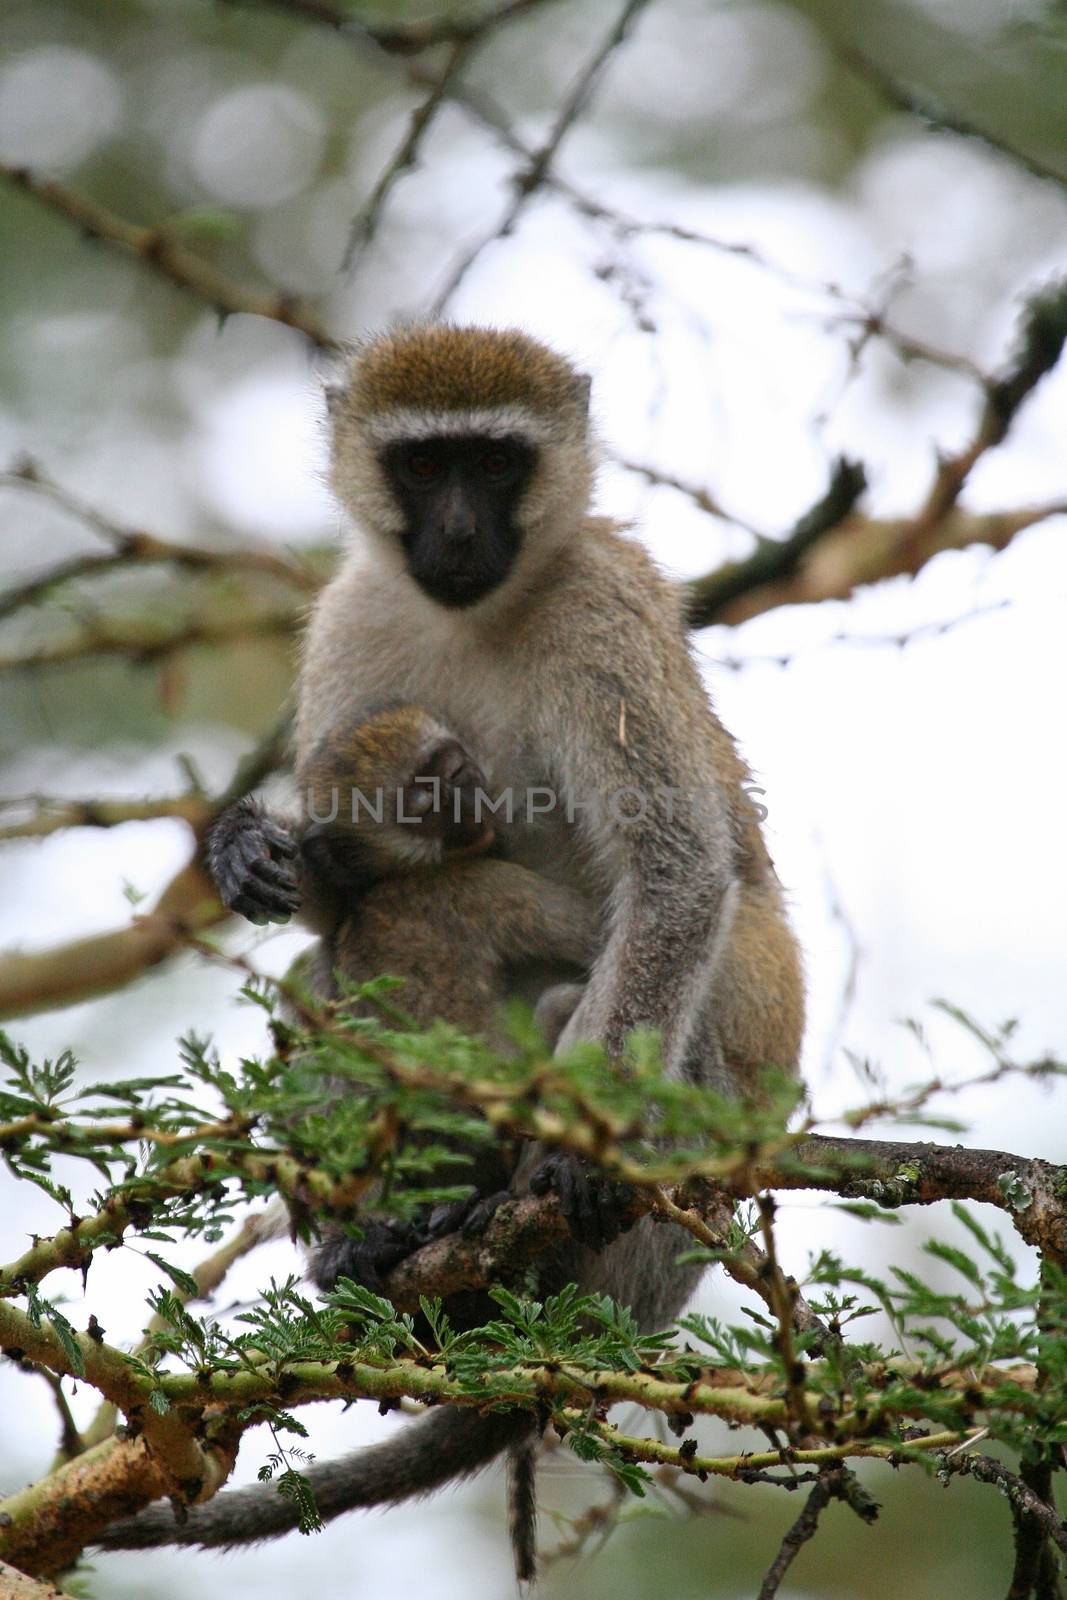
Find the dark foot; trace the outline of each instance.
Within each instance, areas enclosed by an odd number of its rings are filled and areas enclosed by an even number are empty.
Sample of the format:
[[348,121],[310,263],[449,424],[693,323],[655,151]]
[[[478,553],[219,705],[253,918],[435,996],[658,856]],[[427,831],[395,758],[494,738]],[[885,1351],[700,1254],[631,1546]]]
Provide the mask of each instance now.
[[300,898],[295,871],[291,864],[297,853],[296,842],[288,830],[273,820],[263,807],[248,795],[223,812],[210,831],[206,848],[206,862],[225,906],[258,925],[274,921],[285,922],[300,907]]
[[311,1276],[321,1290],[333,1289],[339,1277],[351,1278],[356,1284],[379,1296],[385,1296],[384,1280],[392,1269],[417,1249],[424,1240],[417,1225],[394,1218],[362,1218],[360,1224],[364,1236],[358,1241],[339,1231],[329,1231],[311,1254]]
[[556,1194],[575,1240],[591,1248],[599,1251],[610,1243],[633,1222],[627,1213],[632,1193],[630,1188],[587,1168],[581,1160],[567,1154],[557,1153],[546,1158],[533,1172],[528,1186],[535,1195]]
[[501,1190],[487,1196],[475,1194],[463,1200],[434,1207],[420,1230],[420,1241],[426,1243],[458,1232],[467,1238],[480,1237],[501,1205],[513,1197],[509,1190]]

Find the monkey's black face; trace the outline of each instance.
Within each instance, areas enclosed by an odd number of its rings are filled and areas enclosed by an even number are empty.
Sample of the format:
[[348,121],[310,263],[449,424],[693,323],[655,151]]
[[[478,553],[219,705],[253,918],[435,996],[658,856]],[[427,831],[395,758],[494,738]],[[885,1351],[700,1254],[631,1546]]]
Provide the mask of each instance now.
[[407,523],[402,539],[409,571],[417,584],[436,602],[452,608],[467,607],[488,594],[507,578],[518,554],[523,536],[514,516],[537,459],[535,448],[516,438],[495,439],[482,436],[442,436],[419,441],[401,441],[385,449],[381,463]]

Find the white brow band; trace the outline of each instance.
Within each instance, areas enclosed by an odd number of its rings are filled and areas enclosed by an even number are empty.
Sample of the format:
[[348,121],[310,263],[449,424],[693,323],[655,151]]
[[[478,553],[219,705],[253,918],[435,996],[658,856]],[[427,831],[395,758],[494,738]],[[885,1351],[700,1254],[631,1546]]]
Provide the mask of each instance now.
[[471,435],[495,438],[517,437],[532,444],[548,444],[557,435],[551,424],[525,407],[514,405],[442,411],[432,411],[421,408],[402,408],[364,421],[363,426],[370,443],[380,446],[410,440],[423,440],[435,437]]

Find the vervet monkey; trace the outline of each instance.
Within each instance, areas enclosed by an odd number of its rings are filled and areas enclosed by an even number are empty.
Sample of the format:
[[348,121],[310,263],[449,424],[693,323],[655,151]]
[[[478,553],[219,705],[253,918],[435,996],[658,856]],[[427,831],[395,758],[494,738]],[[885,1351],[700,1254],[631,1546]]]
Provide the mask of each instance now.
[[[559,1041],[598,1038],[618,1057],[635,1027],[658,1031],[667,1072],[745,1096],[763,1065],[795,1070],[803,1027],[803,976],[781,889],[744,789],[748,771],[710,705],[687,647],[679,595],[638,544],[588,510],[594,471],[586,379],[559,355],[519,332],[432,325],[392,332],[356,350],[346,384],[330,394],[333,488],[356,526],[351,549],[312,613],[301,669],[296,739],[298,765],[360,706],[399,698],[433,707],[465,747],[478,749],[492,790],[514,795],[512,813],[496,817],[500,846],[509,859],[587,894],[604,913],[606,934],[588,983]],[[598,1185],[573,1159],[530,1152],[515,1182],[551,1181],[572,1221],[575,1240],[541,1263],[546,1284],[569,1281],[629,1304],[641,1328],[662,1327],[683,1307],[701,1269],[677,1263],[683,1235],[646,1219],[614,1241],[602,1207],[589,1202]],[[215,873],[231,906],[265,917],[287,914],[293,886],[283,858],[291,843],[251,807],[231,818],[231,835]],[[125,1526],[135,1531],[149,1522],[153,1537],[106,1542],[234,1544],[262,1538],[288,1524],[276,1497],[263,1488],[227,1494],[193,1509],[182,1527],[156,1508]],[[325,1515],[411,1492],[369,1481],[369,1451],[311,1473]],[[509,1444],[508,1418],[453,1412],[453,1476],[474,1470]],[[404,1432],[414,1459],[437,1413]]]

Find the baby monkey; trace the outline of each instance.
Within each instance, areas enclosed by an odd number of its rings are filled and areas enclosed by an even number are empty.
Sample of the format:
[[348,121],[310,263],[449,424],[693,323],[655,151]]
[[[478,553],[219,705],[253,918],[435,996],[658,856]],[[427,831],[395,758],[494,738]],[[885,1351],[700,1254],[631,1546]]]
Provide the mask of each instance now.
[[[604,933],[588,897],[493,855],[495,837],[486,776],[459,740],[424,708],[405,704],[386,708],[329,734],[298,768],[297,779],[306,821],[300,838],[302,915],[322,938],[314,985],[318,993],[337,993],[335,973],[357,984],[386,972],[405,980],[398,1002],[419,1027],[441,1019],[500,1044],[496,1012],[508,993],[507,969],[539,960],[586,970],[595,959]],[[553,992],[543,1015],[558,1020],[562,998]]]
[[[396,1002],[419,1028],[440,1019],[506,1049],[499,1021],[509,969],[536,960],[586,970],[595,958],[604,934],[589,898],[491,854],[495,841],[485,775],[460,741],[420,706],[395,705],[349,724],[323,740],[296,772],[305,821],[300,838],[303,919],[321,935],[307,976],[316,994],[338,998],[338,976],[357,985],[386,973],[404,980]],[[449,1208],[424,1227],[406,1228],[391,1220],[363,1217],[358,1244],[337,1229],[327,1230],[312,1259],[313,1277],[325,1289],[343,1274],[380,1293],[382,1275],[432,1233],[475,1228],[486,1220],[513,1177],[514,1153],[496,1141],[464,1153],[464,1163],[434,1170],[438,1183],[469,1182],[474,1192],[466,1207]],[[562,982],[545,992],[534,1016],[553,1045],[582,989]],[[448,1304],[454,1322],[484,1321],[492,1309],[483,1296]]]

